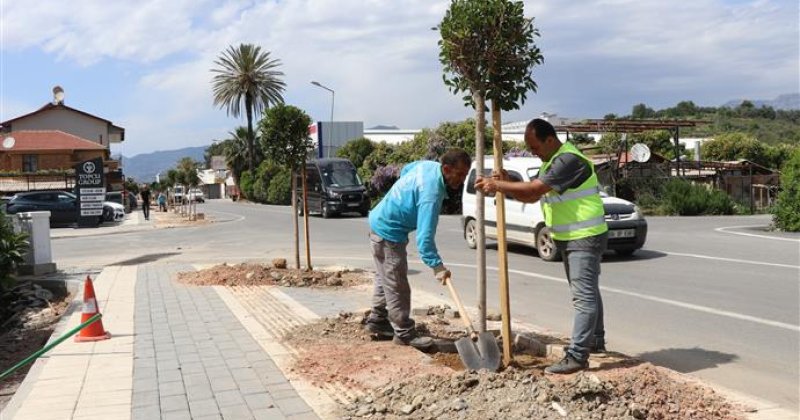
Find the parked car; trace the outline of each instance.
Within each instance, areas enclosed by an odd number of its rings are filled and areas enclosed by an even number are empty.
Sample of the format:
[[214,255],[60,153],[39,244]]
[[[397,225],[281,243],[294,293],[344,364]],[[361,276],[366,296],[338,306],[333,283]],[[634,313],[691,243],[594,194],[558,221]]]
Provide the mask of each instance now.
[[175,185],[172,191],[172,194],[175,204],[183,204],[185,199],[185,187],[182,185]]
[[[506,232],[508,242],[534,247],[545,261],[555,261],[561,259],[549,230],[545,225],[540,203],[523,203],[506,195],[505,207],[506,211]],[[625,256],[632,254],[644,245],[647,233],[647,223],[639,208],[631,202],[601,193],[605,213],[605,217],[609,230],[608,249]],[[474,185],[476,177],[474,162],[464,186],[463,197],[462,225],[465,239],[469,247],[474,249],[477,245],[475,191]],[[530,181],[536,178],[542,163],[540,159],[528,157],[503,159],[503,167],[507,172],[510,179],[518,181]],[[485,196],[485,221],[486,237],[492,239],[497,238],[495,198],[491,196]],[[485,174],[490,175],[494,165],[493,158],[487,158],[484,165]]]
[[193,188],[195,189],[190,189],[188,192],[188,199],[191,201],[195,201],[200,203],[204,203],[204,194],[202,190],[198,188]]
[[[73,194],[69,192],[59,191],[34,191],[30,192],[18,193],[8,202],[6,210],[8,214],[13,214],[34,211],[51,211],[50,222],[51,226],[76,223],[78,218],[77,201],[77,197]],[[96,219],[98,224],[106,221],[109,216],[115,221],[122,220],[125,214],[120,212],[121,208],[116,206],[112,203],[105,201],[103,204],[103,214]]]
[[[118,204],[123,205],[122,196],[122,191],[112,191],[106,193],[105,201],[113,202]],[[126,200],[124,204],[124,209],[125,213],[130,213],[135,207],[135,194],[132,201],[131,198],[132,193],[129,193]]]
[[[366,189],[358,175],[352,162],[346,159],[338,158],[327,158],[307,162],[306,169],[306,176],[309,213],[313,212],[321,214],[325,218],[349,212],[355,212],[367,216],[370,206],[370,200],[367,194]],[[298,209],[302,215],[302,181],[298,178],[297,186],[299,190],[297,195],[301,201],[298,204]]]
[[114,202],[106,201],[103,204],[103,220],[106,222],[120,222],[124,220],[125,214],[124,207],[120,204]]

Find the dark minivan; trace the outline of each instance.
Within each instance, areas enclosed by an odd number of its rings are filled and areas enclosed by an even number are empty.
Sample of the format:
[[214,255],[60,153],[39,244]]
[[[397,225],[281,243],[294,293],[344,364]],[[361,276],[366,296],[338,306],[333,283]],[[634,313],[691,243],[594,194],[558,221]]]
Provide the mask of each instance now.
[[[342,158],[325,158],[307,162],[306,169],[309,213],[318,213],[327,218],[344,213],[353,212],[366,216],[370,207],[370,200],[367,194],[366,188],[361,181],[352,162]],[[297,195],[301,201],[297,204],[302,214],[302,182],[298,180],[297,185],[300,190]]]

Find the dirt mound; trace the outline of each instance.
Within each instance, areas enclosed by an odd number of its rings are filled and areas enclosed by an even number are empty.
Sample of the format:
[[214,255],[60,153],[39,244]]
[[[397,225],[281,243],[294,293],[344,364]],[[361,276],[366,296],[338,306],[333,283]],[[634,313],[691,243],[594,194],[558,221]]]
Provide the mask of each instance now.
[[[346,418],[485,419],[526,418],[547,419],[676,419],[727,420],[744,418],[741,411],[708,388],[688,381],[674,372],[632,359],[573,375],[559,376],[544,376],[543,369],[553,361],[524,354],[515,355],[515,366],[498,373],[465,372],[457,354],[441,353],[426,355],[407,347],[395,345],[390,341],[377,341],[362,328],[369,311],[358,313],[346,313],[292,330],[284,339],[300,353],[292,369],[308,379],[316,386],[332,385],[367,392],[343,407],[341,414]],[[417,316],[417,329],[424,334],[451,340],[462,335],[456,321],[443,318],[435,309],[432,316]]]
[[475,372],[463,372],[447,376],[431,375],[402,382],[396,382],[376,389],[343,408],[344,417],[368,417],[374,415],[380,418],[449,419],[503,419],[507,418],[576,419],[743,419],[742,414],[711,391],[702,387],[680,383],[663,370],[648,364],[643,364],[612,375],[584,372],[564,377],[546,377],[535,371],[527,371],[511,368],[499,373]]
[[277,264],[283,268],[273,265],[263,264],[245,263],[230,265],[224,263],[203,270],[178,273],[178,280],[182,283],[196,285],[250,286],[265,285],[276,285],[290,287],[348,287],[371,282],[373,277],[370,273],[360,270],[354,270],[340,267],[332,271],[316,270],[310,271],[285,268],[285,264]]
[[300,353],[291,370],[307,378],[314,386],[320,386],[334,384],[345,388],[363,391],[386,385],[390,381],[401,381],[424,375],[449,375],[453,371],[442,364],[432,363],[429,357],[409,347],[396,345],[390,340],[375,340],[363,327],[368,311],[360,314],[344,313],[334,318],[327,318],[316,323],[297,328],[283,338]]

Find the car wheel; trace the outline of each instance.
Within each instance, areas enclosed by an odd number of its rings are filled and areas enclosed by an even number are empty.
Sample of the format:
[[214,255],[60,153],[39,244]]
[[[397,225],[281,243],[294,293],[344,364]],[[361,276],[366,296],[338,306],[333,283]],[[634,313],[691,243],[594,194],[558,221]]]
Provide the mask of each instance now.
[[557,250],[549,228],[543,227],[539,229],[536,235],[536,248],[541,259],[551,262],[560,260],[561,255]]
[[635,249],[623,249],[621,250],[615,250],[615,253],[619,256],[624,257],[628,257],[633,255],[637,250]]
[[321,209],[322,217],[326,219],[331,217],[333,215],[332,214],[327,204],[328,203],[323,203]]
[[368,216],[369,210],[362,210],[361,212],[360,210],[360,214],[362,217],[366,217]]
[[477,225],[475,219],[470,219],[465,223],[464,230],[464,237],[466,241],[469,248],[474,249],[477,247]]

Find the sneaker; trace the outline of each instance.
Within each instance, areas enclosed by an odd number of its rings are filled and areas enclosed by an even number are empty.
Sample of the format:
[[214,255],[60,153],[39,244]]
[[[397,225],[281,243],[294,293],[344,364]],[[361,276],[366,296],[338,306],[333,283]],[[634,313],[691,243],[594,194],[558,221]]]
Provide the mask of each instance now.
[[365,328],[369,332],[377,335],[382,337],[386,337],[390,338],[394,336],[394,330],[389,321],[384,320],[384,321],[377,322],[367,321]]
[[573,358],[571,355],[567,354],[558,362],[546,368],[545,371],[546,373],[555,374],[570,374],[588,368],[588,361],[581,362]]
[[395,335],[393,339],[393,343],[400,345],[406,345],[411,346],[419,350],[428,350],[434,346],[434,340],[430,337],[420,336],[413,332],[407,337],[402,337]]

